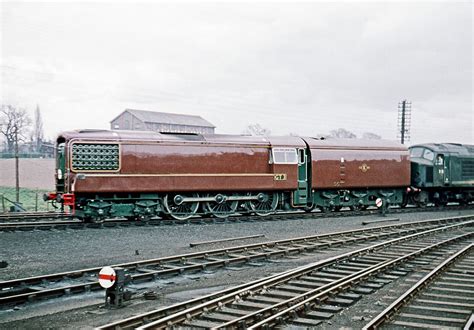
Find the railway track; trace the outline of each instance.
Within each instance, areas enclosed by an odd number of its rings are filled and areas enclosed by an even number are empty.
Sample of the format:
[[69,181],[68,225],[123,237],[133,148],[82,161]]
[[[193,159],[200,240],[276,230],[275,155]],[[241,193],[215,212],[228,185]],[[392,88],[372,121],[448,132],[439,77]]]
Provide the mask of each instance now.
[[0,223],[2,224],[4,223],[26,221],[32,221],[53,220],[57,220],[55,221],[61,220],[70,219],[74,218],[69,214],[65,213],[46,211],[48,212],[18,212],[4,213],[0,213]]
[[[144,226],[162,226],[192,224],[225,223],[266,221],[275,221],[314,218],[359,216],[376,215],[381,213],[378,209],[370,209],[357,211],[345,210],[327,213],[316,212],[306,213],[301,212],[279,213],[264,217],[256,216],[246,216],[242,215],[225,218],[211,218],[207,217],[197,218],[191,218],[186,220],[164,219],[153,219],[145,222],[139,221],[133,221],[122,219],[111,219],[98,223],[84,223],[73,219],[71,215],[56,213],[54,216],[55,221],[41,221],[47,219],[48,214],[44,214],[35,220],[33,212],[23,218],[12,218],[8,221],[3,221],[0,215],[0,231],[8,232],[17,231],[46,230],[83,229],[89,228],[102,229],[123,227]],[[452,211],[459,210],[467,210],[474,209],[474,204],[466,206],[462,206],[456,205],[440,207],[418,208],[411,207],[405,208],[396,208],[390,209],[390,214],[394,215],[399,214],[418,212]],[[30,219],[26,222],[19,221]]]
[[404,276],[418,267],[425,267],[430,264],[439,262],[440,256],[450,255],[460,248],[474,241],[474,229],[470,226],[474,223],[469,221],[461,224],[427,230],[382,242],[286,272],[199,298],[149,312],[102,326],[100,329],[125,329],[138,327],[142,329],[178,327],[195,328],[240,328],[303,327],[316,327],[324,320],[330,318],[344,307],[352,304],[364,294],[369,294],[395,279]]
[[[322,253],[326,248],[340,249],[376,241],[386,240],[422,232],[426,233],[430,230],[437,230],[442,231],[451,228],[460,228],[474,223],[474,215],[390,225],[318,235],[230,247],[146,260],[114,265],[128,270],[132,283],[137,283],[175,276],[185,273],[195,273],[207,270],[248,264],[254,261],[264,261],[269,259],[284,258],[304,253]],[[82,293],[100,289],[97,279],[97,274],[102,267],[91,268],[19,279],[9,280],[0,282],[0,305],[11,305],[43,299],[58,297],[75,293]]]
[[447,258],[437,267],[417,282],[387,308],[363,328],[370,329],[400,327],[432,329],[439,328],[472,329],[474,324],[473,312],[474,308],[474,244],[470,244]]

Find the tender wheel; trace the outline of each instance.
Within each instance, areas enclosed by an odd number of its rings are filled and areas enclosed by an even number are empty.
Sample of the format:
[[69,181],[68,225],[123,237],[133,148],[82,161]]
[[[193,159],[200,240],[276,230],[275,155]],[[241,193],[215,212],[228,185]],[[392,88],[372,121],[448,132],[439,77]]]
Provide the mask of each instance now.
[[330,208],[325,206],[317,206],[317,207],[320,211],[322,213],[328,213],[330,210]]
[[167,213],[173,218],[179,220],[184,220],[188,219],[197,213],[197,211],[199,208],[199,202],[186,202],[184,201],[180,202],[180,198],[195,198],[200,196],[197,194],[190,195],[166,195],[163,200],[163,205]]
[[305,212],[309,213],[313,212],[314,208],[314,205],[310,205],[312,206],[306,206],[304,209]]
[[135,216],[127,217],[127,220],[134,221],[147,222],[151,220],[151,216],[149,215],[137,215],[139,216]]
[[350,205],[350,210],[353,211],[362,211],[367,209],[367,206],[365,205],[352,205],[351,207]]
[[[225,218],[233,214],[235,214],[239,204],[239,201],[230,201],[226,200],[227,196],[219,194],[215,197],[217,201],[209,202],[204,202],[204,210],[209,213],[217,217],[221,218]],[[213,197],[212,195],[208,197]]]
[[258,215],[265,216],[275,212],[278,204],[278,193],[258,193],[258,200],[253,200],[248,202],[249,208]]
[[104,217],[98,217],[86,216],[81,219],[84,223],[102,223],[106,220],[105,219]]

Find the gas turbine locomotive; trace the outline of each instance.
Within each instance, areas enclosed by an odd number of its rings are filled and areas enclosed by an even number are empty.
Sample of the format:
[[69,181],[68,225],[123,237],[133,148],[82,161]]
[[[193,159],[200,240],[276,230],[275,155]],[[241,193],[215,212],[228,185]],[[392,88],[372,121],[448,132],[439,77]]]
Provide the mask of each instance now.
[[47,199],[57,201],[70,208],[78,218],[88,221],[95,221],[109,217],[123,217],[146,220],[153,216],[167,216],[177,219],[186,219],[197,214],[225,217],[235,213],[248,212],[265,215],[281,210],[301,209],[308,210],[318,208],[324,211],[348,206],[356,209],[374,205],[376,199],[381,198],[390,204],[402,205],[406,187],[410,184],[409,152],[406,148],[396,143],[378,140],[367,141],[355,140],[321,140],[313,138],[287,137],[260,137],[221,135],[162,134],[153,132],[123,131],[102,131],[84,130],[62,133],[57,140],[56,192],[48,194]]
[[[409,199],[423,203],[433,196],[430,192],[427,197],[422,194],[425,190],[410,189],[410,162],[408,149],[397,143],[381,140],[353,140],[319,139],[308,137],[259,137],[227,135],[162,134],[154,132],[82,130],[62,133],[57,140],[56,192],[47,194],[44,199],[56,201],[68,208],[79,218],[85,221],[100,221],[108,217],[125,217],[129,219],[147,220],[154,216],[167,217],[183,220],[198,215],[225,217],[237,213],[254,213],[260,215],[267,215],[280,210],[311,210],[317,208],[323,211],[337,210],[343,207],[362,209],[374,205],[377,198],[381,198],[387,205],[405,205]],[[473,198],[470,191],[468,198]]]

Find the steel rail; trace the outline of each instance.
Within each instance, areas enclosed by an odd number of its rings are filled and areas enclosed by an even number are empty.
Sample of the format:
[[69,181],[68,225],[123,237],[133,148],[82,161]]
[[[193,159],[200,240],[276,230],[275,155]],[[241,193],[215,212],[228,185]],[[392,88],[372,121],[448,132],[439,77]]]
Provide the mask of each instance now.
[[474,327],[474,312],[473,312],[468,320],[465,325],[463,329],[464,330],[472,330]]
[[[111,267],[135,268],[152,264],[158,264],[166,262],[182,262],[193,258],[213,256],[244,251],[282,247],[286,245],[302,243],[311,243],[315,240],[318,245],[314,246],[314,249],[323,247],[346,244],[350,242],[356,242],[385,237],[392,235],[404,234],[411,230],[425,230],[424,226],[428,227],[460,222],[466,221],[474,219],[474,215],[426,220],[415,222],[409,222],[392,225],[385,225],[367,228],[341,231],[317,235],[305,236],[266,242],[249,244],[223,248],[165,257],[143,260],[138,261],[111,265]],[[89,273],[97,273],[102,267],[89,268],[44,275],[3,281],[0,281],[0,289],[40,283],[44,281],[56,281],[66,277],[75,277]],[[373,234],[377,234],[374,236],[366,236],[356,237],[361,234]],[[323,241],[326,239],[335,239],[338,238],[344,238],[336,241]],[[311,250],[311,246],[300,249],[305,251]],[[384,233],[385,230],[396,230],[393,232],[388,232]],[[284,250],[276,252],[284,254]],[[400,232],[396,231],[399,229],[403,230]],[[348,238],[347,235],[355,237]]]
[[[232,292],[219,298],[196,305],[172,315],[168,315],[170,312],[166,312],[162,309],[157,312],[159,315],[155,315],[150,312],[146,315],[147,320],[160,319],[148,324],[159,327],[164,326],[169,326],[199,314],[204,310],[211,310],[217,307],[233,301],[237,297],[245,296],[246,294],[276,285],[280,283],[285,282],[290,278],[303,274],[318,268],[318,269],[343,260],[372,251],[379,248],[392,245],[401,242],[424,236],[441,232],[448,230],[457,228],[474,223],[474,221],[469,221],[462,225],[458,224],[440,228],[432,229],[419,233],[413,234],[399,238],[393,239],[389,241],[375,244],[368,247],[345,253],[339,256],[332,257],[297,269],[286,272],[282,275],[275,277],[267,278],[263,281]],[[114,328],[127,327],[125,323],[116,322]],[[168,316],[162,317],[164,313]],[[109,328],[107,325],[102,328]],[[141,317],[137,315],[137,320]]]
[[12,213],[0,214],[0,224],[19,223],[22,221],[32,222],[44,220],[53,219],[57,222],[63,219],[71,219],[74,217],[71,215],[66,213],[46,212],[35,212],[31,213]]
[[251,285],[257,284],[269,278],[281,276],[288,271],[284,271],[270,276],[263,279],[258,279],[253,281],[229,288],[200,297],[195,298],[190,300],[178,303],[155,310],[114,322],[108,324],[103,326],[97,327],[94,329],[112,329],[135,328],[144,323],[157,318],[158,318],[161,313],[161,318],[172,313],[176,313],[190,307],[222,296],[245,288]]
[[[359,210],[355,211],[349,210],[338,211],[326,213],[318,212],[278,212],[267,216],[241,215],[230,216],[226,218],[204,217],[195,217],[184,220],[168,219],[152,219],[148,221],[136,221],[113,219],[109,219],[105,221],[88,223],[82,222],[76,220],[71,223],[65,223],[63,219],[70,219],[75,217],[66,214],[59,220],[40,223],[41,222],[30,221],[21,223],[16,221],[12,224],[2,221],[0,215],[0,231],[6,231],[8,232],[20,230],[49,229],[65,229],[60,227],[75,229],[90,228],[100,229],[114,227],[117,225],[127,226],[131,225],[142,226],[180,225],[187,224],[220,223],[251,222],[261,221],[268,222],[272,221],[315,218],[361,216],[381,214],[378,209],[370,209],[368,210]],[[396,208],[390,209],[390,214],[395,214],[421,212],[448,211],[457,210],[467,210],[474,209],[474,204],[470,204],[466,206],[460,206],[456,205],[452,206],[421,208],[410,207],[404,208]],[[17,220],[25,220],[21,218]]]
[[249,329],[255,329],[270,326],[280,322],[281,318],[288,317],[293,311],[302,310],[308,310],[315,301],[318,304],[329,298],[332,293],[337,292],[356,284],[369,277],[379,273],[388,268],[396,265],[428,251],[452,243],[456,241],[474,236],[474,232],[471,232],[457,236],[429,246],[403,256],[396,259],[380,263],[379,265],[362,270],[356,274],[348,276],[336,282],[330,284],[321,292],[317,289],[312,292],[313,296],[303,295],[297,298],[308,297],[304,300],[299,302],[276,314],[274,314],[267,318],[247,328]]
[[[455,218],[446,218],[434,220],[427,220],[420,222],[429,226],[421,228],[414,223],[408,223],[409,229],[405,228],[402,224],[383,226],[353,231],[346,231],[329,234],[311,236],[317,242],[312,245],[307,237],[246,245],[221,249],[198,252],[187,254],[113,265],[115,267],[122,267],[138,271],[139,273],[131,275],[132,283],[155,280],[159,277],[166,277],[179,275],[185,272],[197,272],[211,268],[220,268],[232,264],[245,264],[252,260],[265,260],[272,256],[286,256],[292,253],[294,254],[331,246],[365,241],[371,239],[403,235],[428,229],[433,227],[433,222],[445,223],[451,220],[457,222],[461,220],[472,219],[474,216],[466,216]],[[41,284],[55,281],[55,285],[62,280],[80,278],[88,274],[96,277],[100,267],[86,269],[5,281],[0,282],[0,294],[0,305],[9,304],[16,304],[44,297],[52,297],[75,293],[81,293],[100,289],[98,282],[87,279],[82,283],[56,287],[49,289],[28,289],[27,285]],[[159,270],[148,269],[144,272],[140,273],[140,267],[149,265],[163,265]],[[249,252],[262,249],[262,252],[254,252],[249,255],[236,255],[231,253],[240,252]],[[466,222],[439,228],[442,230],[465,225]],[[359,234],[365,232],[368,236],[358,236],[350,238],[345,237],[346,234]],[[205,259],[205,263],[188,262],[194,258]],[[328,239],[334,237],[337,241],[327,241],[319,242],[322,238]],[[225,256],[225,259],[216,259],[212,256]],[[385,231],[399,229],[403,231]],[[277,248],[272,250],[270,247]],[[466,223],[474,222],[473,220]]]
[[8,232],[17,231],[23,231],[53,229],[60,229],[62,230],[68,228],[76,229],[93,228],[104,228],[120,226],[131,226],[129,225],[143,226],[144,223],[134,221],[114,219],[110,220],[100,223],[85,223],[74,221],[68,221],[69,218],[62,218],[59,220],[46,222],[44,221],[16,222],[0,223],[0,231]]
[[61,212],[51,211],[40,211],[36,212],[14,212],[0,213],[0,220],[7,219],[19,219],[33,217],[53,217],[70,216],[70,214]]
[[467,254],[474,248],[474,244],[470,244],[448,258],[424,277],[416,283],[388,307],[364,326],[363,330],[376,329],[384,323],[392,318],[402,307],[406,305],[427,286],[432,282],[454,263]]

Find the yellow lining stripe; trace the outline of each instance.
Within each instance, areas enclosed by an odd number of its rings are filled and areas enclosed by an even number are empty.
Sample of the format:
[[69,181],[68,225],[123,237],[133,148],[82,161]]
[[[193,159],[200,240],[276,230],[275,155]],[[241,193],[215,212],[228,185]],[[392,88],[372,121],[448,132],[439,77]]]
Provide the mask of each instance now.
[[276,174],[270,174],[248,173],[235,174],[229,173],[230,174],[222,173],[211,174],[207,173],[203,174],[204,173],[200,173],[192,174],[194,173],[176,174],[91,174],[85,173],[86,178],[89,177],[116,177],[120,176],[123,177],[144,177],[142,176],[151,177],[194,177],[198,176],[207,177],[211,177],[215,176],[220,177],[230,177],[234,176],[241,177],[254,177],[261,176],[268,177],[272,177]]

